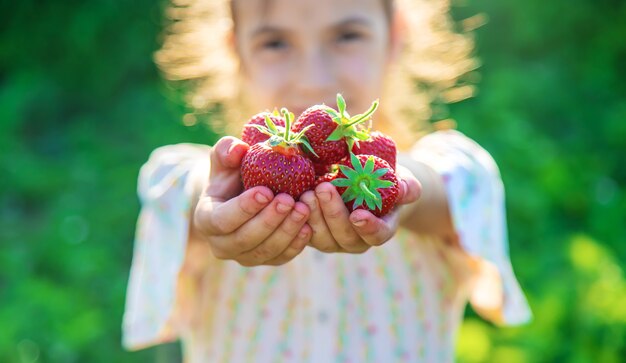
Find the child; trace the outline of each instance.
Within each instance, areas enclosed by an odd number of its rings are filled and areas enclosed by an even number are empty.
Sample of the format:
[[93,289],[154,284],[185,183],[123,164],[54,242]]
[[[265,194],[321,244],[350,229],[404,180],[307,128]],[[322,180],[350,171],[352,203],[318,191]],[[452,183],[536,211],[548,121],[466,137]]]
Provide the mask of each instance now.
[[331,183],[324,183],[295,200],[284,194],[274,195],[264,186],[241,192],[239,165],[249,145],[231,136],[220,139],[213,148],[188,144],[168,146],[156,150],[141,170],[138,190],[142,202],[124,320],[124,345],[131,350],[181,338],[185,362],[446,362],[454,359],[454,341],[467,301],[486,318],[498,324],[521,324],[531,316],[508,259],[502,183],[490,154],[463,135],[453,130],[438,131],[420,138],[411,123],[428,116],[426,105],[432,96],[453,87],[458,77],[472,68],[469,39],[451,32],[444,1],[420,0],[397,4],[390,0],[201,0],[181,2],[168,10],[174,21],[156,60],[171,79],[194,79],[190,104],[201,109],[220,103],[231,121],[220,125],[238,136],[242,120],[260,110],[286,107],[297,115],[308,106],[320,103],[334,105],[337,91],[345,95],[350,113],[363,112],[376,97],[386,107],[374,115],[374,128],[391,135],[404,148],[399,155],[402,196],[398,210],[380,220],[362,209],[349,213]]

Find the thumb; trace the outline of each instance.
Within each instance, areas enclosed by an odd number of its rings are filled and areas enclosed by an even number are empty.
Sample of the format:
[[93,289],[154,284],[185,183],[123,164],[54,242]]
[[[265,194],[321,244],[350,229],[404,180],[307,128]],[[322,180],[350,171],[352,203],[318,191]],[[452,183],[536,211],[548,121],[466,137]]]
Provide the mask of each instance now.
[[232,172],[232,169],[240,169],[241,162],[249,147],[246,143],[234,137],[228,136],[222,138],[215,144],[211,153],[211,176],[217,176],[224,172],[228,173]]
[[239,194],[241,190],[240,173],[241,162],[249,147],[247,144],[236,138],[228,136],[220,139],[214,146],[211,151],[210,158],[210,169],[209,182],[205,191],[204,195],[222,201],[227,200]]
[[412,203],[416,201],[420,198],[421,194],[422,188],[421,184],[409,170],[402,166],[398,165],[397,169],[397,173],[400,185],[400,199],[398,204],[407,204]]

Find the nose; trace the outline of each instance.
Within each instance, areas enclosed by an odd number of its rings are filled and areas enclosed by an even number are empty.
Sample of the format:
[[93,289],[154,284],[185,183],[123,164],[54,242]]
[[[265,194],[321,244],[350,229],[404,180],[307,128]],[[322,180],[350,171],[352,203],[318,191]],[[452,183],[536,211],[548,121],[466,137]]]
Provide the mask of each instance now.
[[302,53],[298,68],[296,71],[297,75],[296,80],[296,88],[300,96],[310,102],[327,102],[329,97],[331,101],[334,100],[333,95],[337,92],[335,75],[330,54],[321,47],[311,47]]

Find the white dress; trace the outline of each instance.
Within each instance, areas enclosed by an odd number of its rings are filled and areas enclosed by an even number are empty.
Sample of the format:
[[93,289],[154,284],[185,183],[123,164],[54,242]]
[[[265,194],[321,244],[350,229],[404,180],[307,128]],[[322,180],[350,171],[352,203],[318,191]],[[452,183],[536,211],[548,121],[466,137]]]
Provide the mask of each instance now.
[[185,362],[195,363],[220,362],[310,362],[314,363],[349,362],[450,362],[454,360],[455,337],[468,301],[488,319],[497,324],[520,324],[530,320],[531,313],[511,267],[509,258],[502,183],[496,166],[490,155],[473,141],[456,131],[441,131],[421,138],[409,152],[410,158],[426,163],[439,172],[445,183],[458,241],[447,241],[399,230],[392,240],[363,254],[326,254],[308,247],[292,261],[282,266],[243,267],[233,261],[223,261],[213,258],[207,244],[188,244],[187,238],[191,205],[208,178],[209,167],[208,146],[187,144],[167,146],[157,149],[141,169],[138,190],[143,205],[138,223],[123,326],[123,345],[132,350],[178,339],[182,340]]

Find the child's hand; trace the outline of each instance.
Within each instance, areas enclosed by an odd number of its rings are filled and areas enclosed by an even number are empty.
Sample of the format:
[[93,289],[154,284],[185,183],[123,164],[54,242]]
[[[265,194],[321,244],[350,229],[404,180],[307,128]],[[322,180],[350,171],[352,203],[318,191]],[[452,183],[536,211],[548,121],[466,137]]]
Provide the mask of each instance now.
[[[363,253],[373,246],[380,246],[389,240],[396,232],[399,220],[399,214],[397,209],[382,218],[378,218],[368,211],[364,210],[356,210],[350,213],[341,198],[336,189],[332,184],[325,182],[317,186],[315,190],[304,193],[300,199],[310,208],[309,224],[314,231],[313,236],[309,245],[323,252],[334,252]],[[419,197],[421,190],[420,184],[411,173],[399,166],[398,172],[401,188],[399,205],[416,202]]]
[[202,239],[208,241],[215,257],[222,259],[232,259],[245,266],[268,265],[280,265],[289,261],[299,254],[308,243],[313,231],[306,223],[309,213],[308,207],[300,202],[295,202],[293,198],[286,194],[274,195],[267,187],[256,187],[239,194],[242,189],[239,172],[241,161],[248,147],[246,143],[232,137],[226,137],[219,140],[211,151],[211,171],[207,188],[199,200],[194,215],[193,230]]

